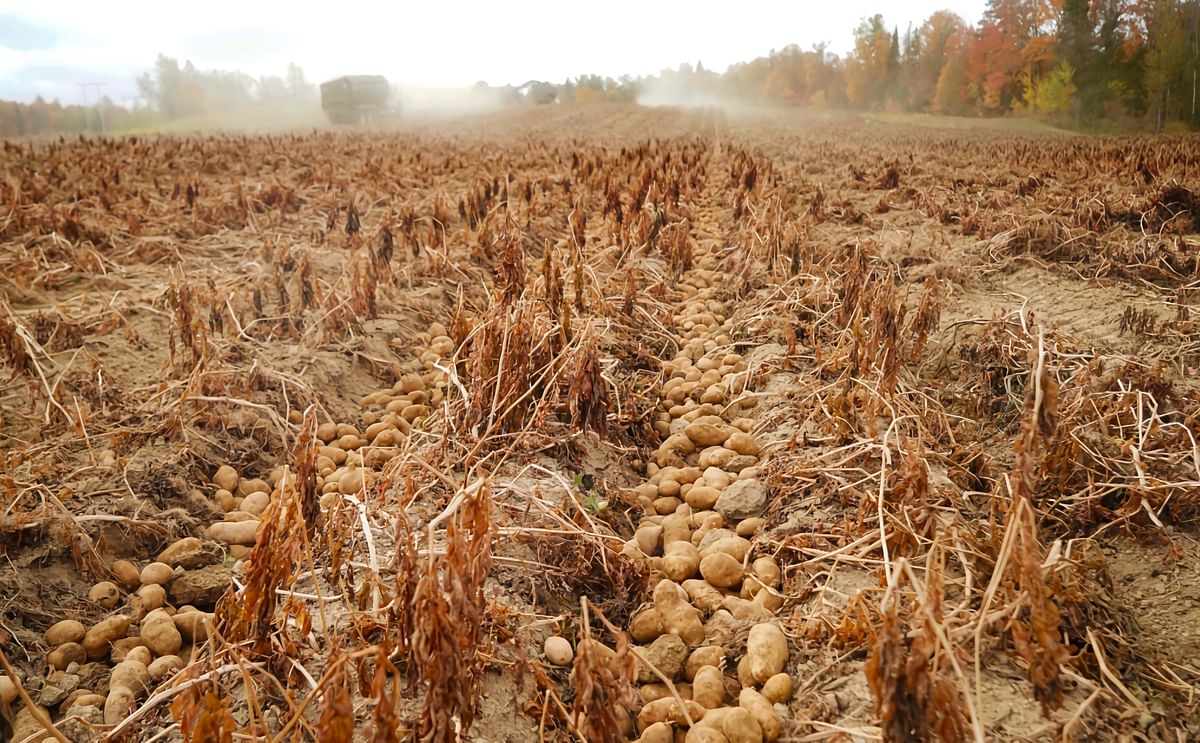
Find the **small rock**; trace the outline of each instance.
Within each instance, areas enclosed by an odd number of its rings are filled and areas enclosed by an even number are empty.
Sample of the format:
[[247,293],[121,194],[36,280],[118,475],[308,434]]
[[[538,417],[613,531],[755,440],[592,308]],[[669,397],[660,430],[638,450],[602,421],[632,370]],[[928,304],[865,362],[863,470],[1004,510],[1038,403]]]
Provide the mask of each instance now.
[[103,724],[103,713],[101,707],[89,705],[78,705],[71,707],[68,715],[56,724],[61,733],[74,743],[87,743],[96,739],[96,728]]
[[79,687],[79,677],[68,674],[64,674],[56,683],[47,683],[42,689],[38,698],[39,704],[48,707],[54,707],[64,701],[71,692]]
[[168,593],[173,605],[181,606],[190,604],[197,607],[214,605],[232,583],[233,571],[225,565],[211,565],[195,570],[190,570],[178,576],[168,584]]
[[[651,663],[668,678],[673,680],[679,676],[685,666],[689,651],[687,644],[677,634],[669,633],[660,636],[642,651],[647,660]],[[659,681],[658,676],[651,671],[645,664],[639,663],[638,672],[638,681],[644,683]]]
[[767,496],[766,488],[760,480],[754,479],[736,481],[725,487],[717,501],[715,508],[718,512],[731,519],[742,519],[755,517],[761,515],[766,506]]

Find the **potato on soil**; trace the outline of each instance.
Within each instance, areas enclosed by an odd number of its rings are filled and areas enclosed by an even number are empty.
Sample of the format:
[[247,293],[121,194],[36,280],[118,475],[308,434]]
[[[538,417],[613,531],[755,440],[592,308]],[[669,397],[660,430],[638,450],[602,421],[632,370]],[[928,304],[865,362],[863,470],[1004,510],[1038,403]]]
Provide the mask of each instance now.
[[181,670],[184,666],[182,659],[175,655],[165,655],[153,660],[148,667],[148,672],[151,679],[155,681],[161,681],[171,676]]
[[704,641],[705,634],[699,611],[686,601],[686,594],[680,586],[672,581],[665,579],[656,584],[653,594],[654,605],[662,619],[664,630],[677,635],[689,645],[698,645]]
[[743,563],[750,548],[750,542],[742,537],[734,536],[725,536],[707,544],[701,552],[701,558],[717,552],[724,552],[734,558],[739,564]]
[[725,647],[717,644],[711,644],[698,647],[691,651],[686,661],[684,669],[684,678],[690,682],[701,668],[707,666],[713,666],[720,669],[724,667],[727,654]]
[[785,704],[791,700],[793,692],[793,680],[789,674],[782,672],[769,678],[763,685],[761,691],[763,697],[773,704],[778,703]]
[[141,625],[140,636],[145,644],[158,656],[173,654],[179,650],[182,644],[182,636],[172,617],[162,609],[156,609],[147,614]]
[[170,617],[179,631],[182,638],[188,642],[197,643],[202,642],[207,639],[208,627],[212,619],[212,614],[194,610],[190,611],[181,611]]
[[130,562],[126,560],[116,560],[111,564],[110,569],[116,581],[128,589],[136,589],[140,584],[140,571]]
[[671,726],[664,722],[656,722],[646,728],[638,739],[638,743],[673,743],[674,735]]
[[123,637],[116,640],[112,643],[110,654],[110,660],[114,663],[118,663],[124,660],[130,651],[136,648],[145,646],[142,639],[136,636],[131,637]]
[[724,552],[715,552],[700,560],[700,573],[706,581],[717,588],[724,589],[732,589],[740,585],[743,578],[743,572],[741,563],[730,555]]
[[111,649],[112,643],[124,636],[128,630],[131,623],[130,617],[125,615],[114,615],[99,622],[87,631],[82,643],[89,659],[98,659],[108,655]]
[[545,638],[543,650],[544,654],[551,663],[561,666],[565,666],[571,663],[574,656],[574,652],[568,640],[560,636],[555,635]]
[[114,583],[107,581],[102,581],[92,586],[88,593],[89,600],[103,608],[110,609],[116,606],[120,599],[120,591]]
[[692,682],[693,694],[693,700],[707,709],[714,709],[722,706],[725,700],[725,683],[722,671],[717,667],[710,665],[705,665],[698,670]]
[[663,625],[662,618],[657,609],[651,606],[644,609],[633,615],[629,622],[629,631],[632,638],[638,643],[649,643],[661,635],[665,630]]
[[60,645],[49,652],[47,656],[48,665],[55,670],[64,670],[72,663],[84,663],[87,659],[86,652],[81,644],[74,642],[68,642]]
[[139,588],[136,594],[141,603],[141,608],[148,612],[163,607],[166,602],[166,590],[161,584],[153,583],[149,583]]
[[68,643],[77,643],[83,640],[87,630],[81,622],[71,619],[66,619],[58,622],[48,629],[45,634],[46,643],[52,646],[58,646]]
[[762,730],[753,713],[740,707],[726,708],[730,710],[721,716],[720,724],[721,730],[729,743],[761,743],[764,739]]
[[[646,704],[638,714],[637,720],[639,729],[644,730],[656,722],[664,722],[683,727],[687,726],[687,720],[679,704],[674,697],[666,697]],[[694,701],[684,700],[684,704],[693,722],[701,720],[705,713],[705,709]]]
[[750,712],[758,723],[764,741],[771,742],[776,740],[782,732],[781,722],[772,705],[762,694],[752,688],[742,688],[738,698],[738,703],[740,707]]
[[138,698],[133,690],[126,687],[111,688],[104,704],[104,721],[106,725],[115,725],[119,723],[132,712]]
[[693,578],[699,569],[700,561],[700,555],[698,551],[689,541],[673,541],[665,546],[662,564],[662,571],[671,581],[680,582]]
[[212,477],[212,483],[221,489],[232,492],[236,490],[240,478],[238,473],[235,469],[228,465],[221,465]]
[[748,635],[746,657],[749,663],[749,672],[756,684],[764,683],[773,676],[783,671],[788,659],[788,642],[786,636],[778,625],[771,623],[762,623],[752,627]]
[[[31,743],[44,743],[55,740],[45,730],[39,718],[33,714],[32,710],[23,706],[15,714],[12,719],[12,730],[10,740],[14,742],[21,741],[27,741]],[[38,705],[36,706],[47,718],[51,717],[44,706]]]
[[0,700],[3,704],[8,705],[15,701],[19,695],[16,685],[13,680],[6,675],[0,674]]
[[175,570],[170,566],[161,562],[152,562],[145,566],[141,572],[141,581],[142,585],[153,584],[157,584],[161,585],[170,582],[175,576]]
[[255,544],[257,531],[260,521],[253,519],[233,522],[227,521],[214,523],[207,529],[208,536],[213,540],[227,544],[249,546]]
[[729,743],[723,732],[713,727],[701,726],[696,726],[688,730],[684,738],[684,743]]
[[129,649],[125,654],[121,661],[133,661],[139,663],[144,666],[148,666],[152,662],[153,656],[149,648],[143,645],[139,645]]

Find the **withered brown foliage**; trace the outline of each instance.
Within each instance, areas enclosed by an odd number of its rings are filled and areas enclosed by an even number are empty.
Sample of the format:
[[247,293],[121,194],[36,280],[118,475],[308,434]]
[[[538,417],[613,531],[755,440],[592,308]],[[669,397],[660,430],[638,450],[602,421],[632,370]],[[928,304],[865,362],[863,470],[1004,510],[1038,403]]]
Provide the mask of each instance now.
[[493,530],[489,492],[486,483],[473,494],[463,492],[463,500],[447,525],[445,553],[427,558],[413,598],[414,630],[412,644],[412,663],[425,695],[417,737],[424,743],[448,743],[457,740],[456,726],[464,733],[469,730],[479,712],[484,666],[479,652],[483,649],[487,602],[483,590],[491,567]]
[[582,350],[575,357],[573,368],[568,371],[569,377],[568,409],[570,413],[572,426],[578,430],[590,430],[603,438],[607,432],[608,396],[607,387],[598,358],[597,339],[591,335],[584,343]]

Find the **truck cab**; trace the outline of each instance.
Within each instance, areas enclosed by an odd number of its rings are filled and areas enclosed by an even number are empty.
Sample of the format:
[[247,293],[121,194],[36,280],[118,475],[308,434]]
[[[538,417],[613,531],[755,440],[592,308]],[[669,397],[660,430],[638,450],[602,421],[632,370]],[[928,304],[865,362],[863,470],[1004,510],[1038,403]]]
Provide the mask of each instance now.
[[321,106],[332,124],[353,124],[373,121],[391,110],[392,89],[385,77],[378,75],[347,75],[320,84]]

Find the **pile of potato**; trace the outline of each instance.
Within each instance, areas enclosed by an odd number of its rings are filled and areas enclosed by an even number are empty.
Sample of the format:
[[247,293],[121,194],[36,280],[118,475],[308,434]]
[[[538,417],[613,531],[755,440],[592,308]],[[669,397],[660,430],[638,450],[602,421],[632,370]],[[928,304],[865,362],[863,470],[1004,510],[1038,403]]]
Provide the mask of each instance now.
[[[184,667],[191,655],[193,645],[205,641],[212,615],[188,604],[175,608],[168,604],[168,586],[186,571],[183,565],[194,560],[201,545],[197,538],[184,538],[166,548],[157,560],[139,568],[125,560],[115,561],[110,567],[116,581],[102,581],[92,586],[87,597],[99,608],[112,613],[90,626],[72,618],[60,621],[45,631],[48,673],[32,696],[48,712],[52,706],[67,722],[60,727],[73,740],[90,740],[90,726],[117,723],[126,717],[154,683],[166,680]],[[17,740],[42,730],[31,710],[22,709],[14,719],[14,735]],[[0,677],[0,696],[7,702],[16,697],[15,687],[7,677]],[[95,672],[109,662],[114,664],[105,678]]]
[[[656,578],[651,604],[634,614],[627,629],[643,657],[672,682],[685,708],[647,663],[639,663],[638,678],[643,705],[635,720],[640,741],[644,743],[759,743],[777,740],[794,685],[787,671],[789,642],[775,615],[783,604],[781,568],[772,556],[753,557],[750,539],[762,525],[769,493],[757,476],[761,446],[752,433],[753,421],[738,414],[755,406],[755,397],[745,394],[749,379],[748,364],[739,354],[728,352],[731,323],[713,296],[723,274],[699,269],[691,273],[682,286],[685,298],[675,319],[683,340],[678,356],[664,363],[663,398],[655,426],[663,441],[646,466],[647,481],[636,489],[644,514],[623,552],[648,564]],[[746,651],[738,653],[744,635]]]
[[[234,561],[245,560],[254,544],[263,513],[294,483],[294,473],[286,466],[275,467],[265,479],[244,476],[228,463],[217,468],[210,481],[211,500],[225,515],[206,529],[207,541],[193,536],[174,542],[153,561],[139,567],[126,560],[115,560],[109,567],[114,579],[97,583],[88,592],[89,601],[110,614],[91,626],[67,618],[46,631],[48,674],[32,698],[55,701],[43,709],[56,709],[59,728],[73,740],[92,740],[95,725],[121,722],[157,683],[167,680],[188,663],[194,645],[205,641],[212,615],[191,604],[172,606],[170,587],[190,570],[204,568],[225,558]],[[362,397],[361,425],[327,422],[317,428],[319,447],[316,462],[322,507],[329,508],[341,497],[358,493],[373,480],[409,434],[442,400],[448,375],[436,368],[455,351],[443,325],[434,323],[411,350],[423,373],[404,374],[392,387]],[[43,729],[30,710],[21,708],[13,719],[16,740],[39,734]],[[0,701],[15,704],[18,694],[13,680],[0,674]],[[91,673],[88,689],[80,683],[82,669],[98,669],[103,675]],[[207,594],[216,596],[228,583],[213,586]],[[300,413],[293,411],[291,422],[301,423]],[[96,663],[112,664],[107,671]]]

